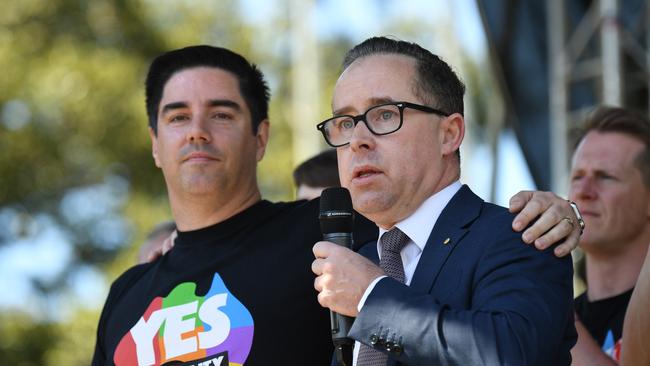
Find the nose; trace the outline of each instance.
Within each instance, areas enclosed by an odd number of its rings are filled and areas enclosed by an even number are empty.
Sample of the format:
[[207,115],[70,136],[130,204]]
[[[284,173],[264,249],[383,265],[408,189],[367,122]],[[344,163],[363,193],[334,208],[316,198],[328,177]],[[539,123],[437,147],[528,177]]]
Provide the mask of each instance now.
[[366,121],[362,119],[357,122],[353,130],[352,135],[350,141],[350,146],[353,151],[357,151],[365,149],[373,149],[376,144],[375,138],[377,137],[367,128]]
[[597,194],[596,183],[593,177],[586,176],[572,182],[571,186],[571,190],[570,194],[574,200],[590,200],[596,198]]
[[187,138],[188,142],[193,143],[205,143],[210,141],[210,136],[209,131],[207,127],[207,122],[205,117],[199,116],[194,116],[189,126],[189,129],[187,133]]

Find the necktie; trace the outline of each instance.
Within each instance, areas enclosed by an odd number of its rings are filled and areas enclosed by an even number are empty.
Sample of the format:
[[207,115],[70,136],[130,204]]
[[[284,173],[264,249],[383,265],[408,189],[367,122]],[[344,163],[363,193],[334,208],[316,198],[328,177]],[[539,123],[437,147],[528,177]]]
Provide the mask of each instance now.
[[[380,262],[380,266],[387,275],[403,283],[405,282],[405,276],[402,262],[400,252],[409,241],[409,238],[401,231],[396,227],[382,235],[382,249]],[[361,343],[357,360],[357,366],[385,366],[389,357],[387,355]]]

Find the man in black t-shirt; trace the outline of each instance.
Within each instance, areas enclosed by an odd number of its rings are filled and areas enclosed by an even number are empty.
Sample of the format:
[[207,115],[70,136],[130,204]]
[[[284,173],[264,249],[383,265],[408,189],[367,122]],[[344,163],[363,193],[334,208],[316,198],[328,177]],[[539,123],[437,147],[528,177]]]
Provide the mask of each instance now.
[[575,299],[576,327],[579,335],[577,345],[571,350],[575,365],[616,365],[625,349],[621,342],[624,317],[631,294],[643,264],[650,240],[650,121],[644,116],[622,108],[600,107],[586,122],[584,131],[573,157],[571,176],[570,197],[580,205],[587,226],[579,244],[585,253],[587,291]]
[[[318,202],[273,203],[262,200],[256,177],[256,165],[263,157],[269,134],[268,108],[269,92],[261,72],[241,56],[225,49],[207,46],[193,46],[169,52],[156,58],[151,65],[146,80],[146,103],[154,162],[164,174],[173,216],[179,232],[175,248],[155,262],[132,267],[113,283],[99,322],[93,365],[327,365],[331,354],[328,312],[319,306],[313,284],[311,246],[322,237],[318,226]],[[519,230],[541,214],[540,219],[526,231],[530,243],[545,233],[545,242],[535,242],[540,248],[566,238],[561,248],[567,254],[576,243],[577,233],[566,231],[566,225],[553,228],[566,214],[566,202],[553,195],[525,192],[519,195]],[[376,228],[358,216],[354,239],[361,243],[376,237]]]

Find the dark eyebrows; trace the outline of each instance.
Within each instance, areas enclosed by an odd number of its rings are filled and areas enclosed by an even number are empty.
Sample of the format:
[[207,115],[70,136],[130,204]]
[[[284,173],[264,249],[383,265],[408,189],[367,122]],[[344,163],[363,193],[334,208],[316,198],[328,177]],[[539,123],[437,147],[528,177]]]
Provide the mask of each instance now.
[[[228,107],[240,112],[243,108],[236,102],[231,100],[225,99],[212,99],[207,102],[208,107]],[[169,112],[178,109],[184,109],[189,108],[188,103],[184,102],[172,102],[163,106],[161,113],[162,116]]]
[[164,105],[161,111],[161,115],[165,115],[167,113],[173,110],[180,109],[188,108],[188,107],[187,103],[183,102],[174,102]]
[[213,107],[228,107],[233,109],[239,112],[243,109],[242,108],[237,102],[231,100],[223,99],[216,99],[208,101],[208,106]]

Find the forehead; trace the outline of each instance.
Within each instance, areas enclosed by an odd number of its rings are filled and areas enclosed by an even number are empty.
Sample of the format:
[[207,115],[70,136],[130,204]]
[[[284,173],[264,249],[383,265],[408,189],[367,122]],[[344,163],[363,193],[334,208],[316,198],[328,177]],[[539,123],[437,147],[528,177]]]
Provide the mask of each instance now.
[[241,105],[245,106],[240,90],[238,79],[231,73],[222,69],[211,67],[196,67],[178,71],[171,76],[164,86],[159,110],[165,104],[173,102],[199,103],[211,100],[215,100],[219,99],[235,101]]
[[340,76],[335,86],[332,104],[333,110],[344,108],[357,109],[366,108],[372,105],[371,100],[390,99],[396,101],[417,101],[414,91],[414,79],[416,71],[416,61],[411,57],[393,54],[380,54],[362,57],[353,62]]
[[635,160],[644,148],[644,144],[639,140],[627,134],[615,132],[604,132],[592,131],[585,136],[576,149],[573,159],[573,164],[574,168],[579,168],[589,166],[593,166],[597,168],[602,168],[621,169],[631,167],[635,164]]

